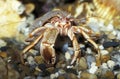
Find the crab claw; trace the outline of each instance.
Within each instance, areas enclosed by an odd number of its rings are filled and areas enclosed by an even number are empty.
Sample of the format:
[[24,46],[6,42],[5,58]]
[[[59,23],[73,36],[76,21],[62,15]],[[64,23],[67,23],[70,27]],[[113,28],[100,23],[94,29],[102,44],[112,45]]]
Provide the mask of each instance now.
[[41,44],[41,46],[40,51],[41,55],[47,64],[55,64],[56,60],[55,51],[52,45],[48,44]]

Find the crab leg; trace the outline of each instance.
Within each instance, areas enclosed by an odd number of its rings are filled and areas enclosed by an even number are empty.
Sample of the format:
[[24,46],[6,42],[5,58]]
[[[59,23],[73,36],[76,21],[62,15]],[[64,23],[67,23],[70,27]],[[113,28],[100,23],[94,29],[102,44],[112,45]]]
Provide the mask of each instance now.
[[83,27],[79,26],[78,28],[84,31],[89,34],[93,34],[93,31]]
[[39,36],[39,37],[28,46],[24,49],[22,53],[24,54],[25,53],[30,50],[34,45],[35,47],[35,43],[36,45],[40,40],[42,37],[42,35]]
[[97,65],[100,65],[101,63],[101,54],[98,46],[87,34],[83,31],[81,31],[81,32],[85,39],[91,43],[95,48],[98,53],[98,55],[96,59]]
[[98,46],[87,34],[83,31],[81,31],[82,34],[87,41],[88,41],[94,46],[98,53],[99,55],[100,51]]
[[71,40],[72,40],[74,52],[74,55],[72,60],[71,63],[72,64],[75,62],[78,57],[80,53],[80,49],[76,36],[75,38],[75,34],[74,34],[72,29],[68,31],[68,35],[70,39]]
[[45,30],[47,28],[45,27],[41,27],[34,29],[29,35],[29,37],[33,37],[34,36],[38,33]]
[[21,61],[24,65],[23,55],[28,51],[34,46],[36,45],[34,44],[37,44],[40,40],[42,37],[42,35],[40,35],[37,39],[24,49],[20,55]]

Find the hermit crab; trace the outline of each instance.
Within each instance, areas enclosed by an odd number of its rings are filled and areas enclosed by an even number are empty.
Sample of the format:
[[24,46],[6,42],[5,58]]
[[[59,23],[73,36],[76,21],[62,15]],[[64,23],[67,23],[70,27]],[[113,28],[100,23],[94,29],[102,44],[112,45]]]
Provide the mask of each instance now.
[[68,36],[70,39],[71,40],[74,51],[74,54],[70,64],[72,64],[76,61],[79,56],[81,52],[81,51],[78,41],[76,37],[76,34],[81,34],[88,42],[92,44],[97,51],[98,53],[98,58],[100,58],[100,54],[98,46],[90,37],[88,34],[92,34],[94,32],[90,30],[88,30],[88,29],[77,25],[76,21],[75,23],[75,18],[72,17],[69,13],[59,10],[54,10],[56,11],[52,11],[47,13],[41,17],[36,20],[33,24],[31,33],[30,32],[28,39],[27,37],[26,41],[31,43],[23,50],[22,54],[24,54],[37,44],[40,43],[39,46],[40,44],[40,53],[44,60],[47,64],[55,64],[56,60],[56,55],[54,47],[54,45],[58,35],[63,36]]

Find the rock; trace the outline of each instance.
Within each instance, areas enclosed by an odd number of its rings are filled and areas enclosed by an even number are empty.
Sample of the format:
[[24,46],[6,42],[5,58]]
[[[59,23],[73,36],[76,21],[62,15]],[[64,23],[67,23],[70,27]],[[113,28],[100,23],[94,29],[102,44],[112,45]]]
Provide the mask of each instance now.
[[6,64],[0,56],[0,79],[7,79],[7,71]]
[[91,65],[91,68],[87,71],[92,74],[93,74],[97,71],[98,67],[95,65],[97,64],[93,62]]
[[7,44],[4,40],[0,39],[0,48],[3,47],[5,47]]
[[114,79],[114,77],[115,77],[113,72],[111,71],[106,71],[105,75],[104,73],[102,79]]
[[88,68],[90,68],[92,63],[95,62],[96,59],[95,58],[93,55],[87,55],[86,58],[88,66]]
[[118,74],[117,75],[117,79],[120,79],[120,73]]
[[58,77],[58,74],[51,74],[50,77],[50,79],[54,79]]
[[[120,65],[120,52],[114,51],[111,55],[111,59],[115,62],[116,62],[116,64]],[[115,52],[115,53],[114,54],[114,52]]]
[[107,63],[102,63],[101,67],[104,69],[108,69]]
[[60,74],[65,74],[67,72],[65,71],[62,69],[61,69],[57,72]]
[[27,59],[27,60],[30,65],[34,65],[35,63],[34,58],[31,56],[30,55]]
[[120,31],[118,32],[117,33],[117,39],[120,40]]
[[70,60],[71,58],[71,57],[70,53],[66,52],[65,55],[66,60]]
[[107,55],[103,55],[101,58],[102,63],[103,62],[107,62],[110,58],[110,55],[108,53]]
[[87,53],[89,54],[93,53],[92,52],[90,48],[87,48]]
[[104,48],[112,47],[116,47],[120,45],[119,42],[116,42],[112,41],[114,42],[107,41],[109,42],[104,42],[103,44]]
[[103,55],[106,55],[110,53],[106,50],[102,50],[99,52]]
[[53,73],[53,72],[55,68],[54,67],[50,67],[46,69],[48,72]]
[[115,62],[111,60],[110,60],[106,62],[108,63],[107,64],[109,68],[113,68],[115,66]]
[[57,79],[66,79],[64,75],[60,75]]
[[4,58],[8,57],[7,56],[7,52],[0,52],[0,56]]
[[117,37],[111,33],[112,34],[108,34],[108,38],[111,39],[115,39]]
[[28,76],[24,77],[24,79],[35,79],[35,77],[31,76]]
[[28,51],[33,55],[36,56],[39,52],[36,50],[31,49],[31,50]]
[[93,74],[91,74],[87,72],[82,72],[81,74],[81,78],[79,79],[97,79],[97,76]]
[[120,64],[119,66],[118,64],[114,66],[113,69],[115,71],[120,69]]
[[105,48],[103,47],[105,46],[101,45],[100,44],[99,49],[103,50]]
[[44,61],[42,57],[43,56],[35,56],[34,61],[35,59],[35,62],[39,64],[44,63]]
[[108,49],[107,47],[107,50],[110,54],[112,52],[114,48],[113,47],[109,47]]
[[78,70],[78,71],[87,69],[87,62],[85,58],[83,57],[82,56],[78,62],[76,62],[76,67]]
[[79,79],[76,77],[78,76],[72,73],[68,73],[68,79]]
[[106,31],[113,31],[114,30],[114,26],[112,24],[108,24],[107,29],[106,27]]
[[19,79],[20,76],[18,72],[15,70],[9,65],[8,66],[8,78],[11,79]]

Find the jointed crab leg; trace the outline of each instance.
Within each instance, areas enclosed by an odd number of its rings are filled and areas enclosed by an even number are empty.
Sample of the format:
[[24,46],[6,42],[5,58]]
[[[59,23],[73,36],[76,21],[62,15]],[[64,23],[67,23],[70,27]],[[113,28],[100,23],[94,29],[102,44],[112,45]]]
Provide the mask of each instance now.
[[72,64],[75,62],[78,57],[80,53],[80,49],[76,36],[75,38],[75,34],[71,31],[74,31],[72,29],[68,31],[68,35],[71,40],[72,40],[74,51],[74,55],[72,60],[71,63]]
[[[98,46],[87,34],[83,31],[81,31],[81,32],[85,39],[91,43],[95,48],[98,53],[98,57],[96,59],[97,65],[100,65],[101,64],[101,54]],[[98,61],[99,59],[100,61]]]
[[39,36],[39,37],[28,46],[23,50],[22,54],[26,53],[26,52],[32,48],[34,45],[35,47],[35,43],[36,45],[40,40],[42,37],[42,35]]
[[36,35],[37,33],[42,32],[43,29],[43,31],[47,28],[45,27],[40,27],[38,28],[37,28],[30,33],[29,36],[30,37],[32,37]]
[[79,26],[78,25],[78,29],[80,29],[84,31],[89,34],[93,34],[94,32],[93,31],[83,27]]
[[88,41],[94,46],[98,53],[99,55],[100,51],[98,46],[87,34],[83,31],[81,31],[82,34],[87,41]]

